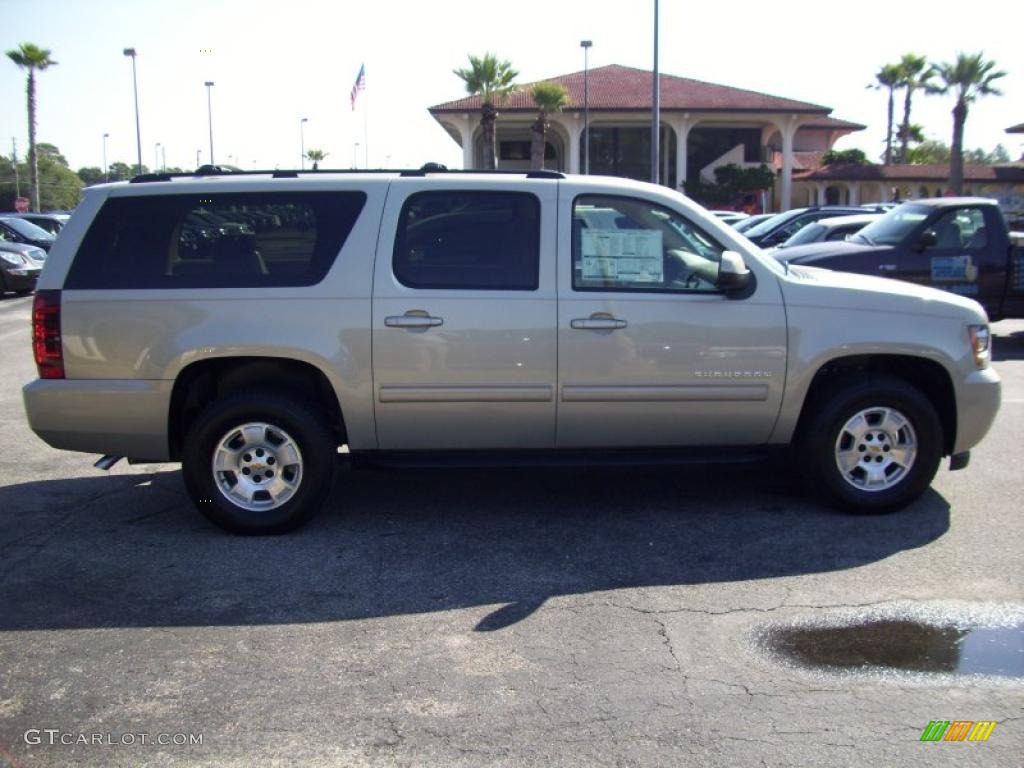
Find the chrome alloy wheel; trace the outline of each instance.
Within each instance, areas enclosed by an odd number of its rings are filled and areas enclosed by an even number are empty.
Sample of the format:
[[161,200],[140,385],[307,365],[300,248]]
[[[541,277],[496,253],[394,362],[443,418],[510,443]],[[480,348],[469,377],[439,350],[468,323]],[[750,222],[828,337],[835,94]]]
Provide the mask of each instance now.
[[283,430],[272,424],[256,422],[243,424],[228,431],[218,442],[213,453],[212,470],[217,487],[226,499],[236,506],[249,511],[258,511],[275,509],[288,501],[297,491],[302,480],[303,465],[301,453],[295,441]]
[[847,421],[840,430],[835,445],[835,460],[838,468],[845,481],[859,490],[873,492],[889,489],[901,482],[912,469],[918,452],[916,435],[909,420],[897,410],[887,407],[871,407],[860,411]]

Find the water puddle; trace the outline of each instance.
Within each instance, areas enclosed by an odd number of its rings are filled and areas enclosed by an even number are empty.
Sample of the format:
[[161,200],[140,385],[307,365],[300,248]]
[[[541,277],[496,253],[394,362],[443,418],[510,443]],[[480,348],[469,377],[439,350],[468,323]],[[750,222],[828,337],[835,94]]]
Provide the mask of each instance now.
[[1024,623],[993,627],[971,627],[945,626],[898,618],[876,618],[855,623],[825,626],[774,627],[765,632],[762,639],[767,648],[802,666],[847,671],[869,671],[898,670],[907,672],[961,674],[1024,678]]

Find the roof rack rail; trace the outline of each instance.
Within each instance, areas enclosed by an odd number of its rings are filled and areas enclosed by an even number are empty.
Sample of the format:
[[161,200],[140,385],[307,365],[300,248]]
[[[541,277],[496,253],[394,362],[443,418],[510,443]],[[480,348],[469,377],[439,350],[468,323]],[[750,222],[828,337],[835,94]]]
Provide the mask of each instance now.
[[462,174],[524,176],[530,179],[565,179],[565,173],[551,170],[519,170],[497,169],[493,170],[473,169],[449,169],[442,165],[434,163],[429,163],[418,169],[281,169],[245,170],[222,166],[205,165],[192,172],[170,173],[150,173],[138,175],[130,179],[130,183],[145,183],[167,181],[177,178],[201,178],[213,176],[240,176],[269,175],[273,178],[294,178],[330,174],[356,175],[361,174],[394,174],[404,177],[424,177],[431,174],[443,175],[448,174],[458,175]]

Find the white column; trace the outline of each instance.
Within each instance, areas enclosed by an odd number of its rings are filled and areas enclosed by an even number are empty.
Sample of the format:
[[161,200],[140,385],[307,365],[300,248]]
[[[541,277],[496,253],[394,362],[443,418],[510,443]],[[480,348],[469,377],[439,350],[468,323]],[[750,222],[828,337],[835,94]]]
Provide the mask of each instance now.
[[578,118],[571,121],[566,120],[563,124],[569,136],[568,154],[569,153],[567,168],[569,173],[573,174],[577,174],[581,173],[580,160],[581,144],[581,140],[583,129],[582,121]]
[[794,137],[799,124],[797,115],[791,115],[781,129],[783,149],[782,183],[781,194],[781,211],[788,211],[792,206],[792,190],[793,150]]
[[462,139],[463,159],[463,169],[471,169],[475,167],[474,125],[471,117],[467,114],[460,123],[459,127]]
[[677,189],[683,191],[688,169],[687,163],[688,135],[692,126],[689,119],[689,114],[685,114],[680,117],[674,117],[670,123],[672,128],[675,133],[677,149],[676,164],[676,171]]
[[847,184],[849,192],[849,204],[854,206],[859,205],[859,197],[860,187],[859,182],[851,182]]
[[826,193],[827,186],[823,183],[816,183],[816,189],[817,199],[815,205],[825,205],[827,200]]

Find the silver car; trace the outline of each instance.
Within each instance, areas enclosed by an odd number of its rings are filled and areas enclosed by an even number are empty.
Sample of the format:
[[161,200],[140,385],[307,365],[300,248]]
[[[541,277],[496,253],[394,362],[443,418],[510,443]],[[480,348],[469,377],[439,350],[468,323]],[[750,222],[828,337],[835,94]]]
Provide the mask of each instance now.
[[589,460],[656,460],[686,450],[708,458],[789,448],[792,467],[829,501],[854,512],[890,511],[904,506],[926,490],[944,455],[959,469],[992,423],[999,405],[1000,381],[989,363],[989,332],[984,311],[973,300],[896,281],[783,266],[685,197],[664,187],[621,179],[554,174],[218,172],[91,187],[49,254],[34,304],[34,349],[40,378],[23,389],[31,428],[54,448],[107,454],[102,461],[181,461],[188,493],[205,516],[232,532],[271,533],[295,528],[323,506],[342,445],[354,459],[423,461],[535,460],[568,455]]

